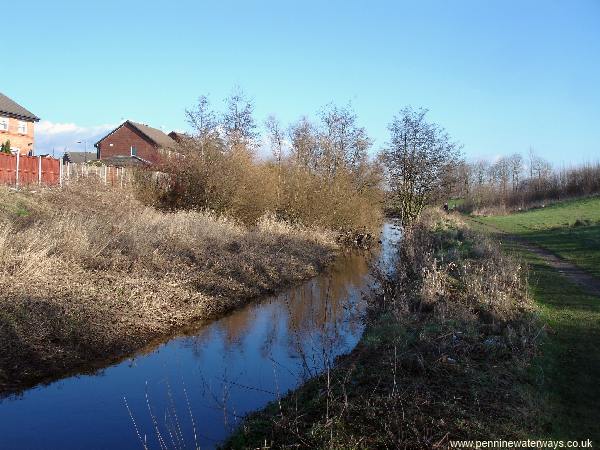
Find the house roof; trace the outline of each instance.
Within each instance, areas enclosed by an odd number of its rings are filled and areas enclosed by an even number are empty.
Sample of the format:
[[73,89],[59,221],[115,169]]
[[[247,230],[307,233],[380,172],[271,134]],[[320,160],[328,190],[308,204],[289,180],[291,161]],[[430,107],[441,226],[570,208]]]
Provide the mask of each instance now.
[[160,147],[165,148],[174,148],[178,145],[174,140],[162,131],[158,129],[150,127],[151,126],[130,121],[126,121],[130,124]]
[[135,129],[158,147],[165,149],[173,149],[177,147],[177,143],[170,137],[162,131],[147,125],[127,120],[98,141],[94,145],[97,147],[99,143],[111,135],[123,126],[128,125]]
[[5,114],[9,116],[36,122],[40,120],[39,118],[29,111],[8,97],[1,93],[0,94],[0,114]]
[[97,159],[97,155],[96,152],[66,152],[64,158],[68,161],[72,163],[78,163],[78,164],[87,162],[92,161]]

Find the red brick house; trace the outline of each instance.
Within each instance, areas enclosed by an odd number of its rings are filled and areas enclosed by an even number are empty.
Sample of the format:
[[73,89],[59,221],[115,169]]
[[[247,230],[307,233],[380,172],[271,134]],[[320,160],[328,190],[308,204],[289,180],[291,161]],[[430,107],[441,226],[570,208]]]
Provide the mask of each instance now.
[[170,137],[161,130],[128,120],[94,144],[97,150],[97,159],[111,165],[160,164],[173,154],[177,147],[177,142]]
[[17,152],[22,155],[34,155],[34,123],[39,121],[40,119],[29,111],[0,92],[0,144],[4,144],[6,141],[10,141],[11,151],[16,154]]

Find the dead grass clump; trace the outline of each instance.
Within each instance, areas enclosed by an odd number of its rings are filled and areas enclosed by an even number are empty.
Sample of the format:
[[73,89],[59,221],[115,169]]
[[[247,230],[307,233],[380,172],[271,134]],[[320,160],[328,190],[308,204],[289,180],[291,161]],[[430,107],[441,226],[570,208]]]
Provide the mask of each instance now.
[[467,229],[458,218],[430,211],[422,220],[404,232],[396,275],[383,277],[381,293],[370,300],[368,327],[359,345],[352,354],[339,360],[335,369],[326,377],[317,378],[264,411],[251,416],[227,445],[236,448],[260,446],[266,442],[276,448],[291,446],[303,448],[446,448],[452,439],[515,439],[531,437],[536,428],[535,407],[529,395],[527,370],[536,351],[536,342],[541,331],[532,302],[527,293],[526,274],[521,263],[502,254],[498,245]]
[[153,340],[197,320],[214,318],[254,297],[267,294],[314,275],[332,258],[336,248],[334,236],[321,230],[295,227],[264,216],[255,227],[245,227],[212,213],[193,211],[163,212],[142,205],[130,191],[108,188],[98,183],[71,184],[66,189],[35,192],[10,192],[0,188],[0,197],[5,200],[0,213],[0,341],[5,351],[0,354],[0,392],[11,392],[23,386],[104,360],[121,356],[143,347]]

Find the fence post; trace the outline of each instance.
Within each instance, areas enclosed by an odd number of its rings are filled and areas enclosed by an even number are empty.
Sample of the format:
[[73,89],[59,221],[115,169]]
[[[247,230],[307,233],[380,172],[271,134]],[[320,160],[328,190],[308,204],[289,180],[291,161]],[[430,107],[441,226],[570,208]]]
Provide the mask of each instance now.
[[59,183],[62,188],[63,185],[63,179],[64,173],[63,162],[61,158],[59,165]]
[[19,175],[20,157],[20,151],[17,151],[16,156],[16,178],[15,182],[16,184],[16,188],[20,187],[19,186]]
[[42,181],[42,157],[40,156],[38,156],[38,184],[41,185]]

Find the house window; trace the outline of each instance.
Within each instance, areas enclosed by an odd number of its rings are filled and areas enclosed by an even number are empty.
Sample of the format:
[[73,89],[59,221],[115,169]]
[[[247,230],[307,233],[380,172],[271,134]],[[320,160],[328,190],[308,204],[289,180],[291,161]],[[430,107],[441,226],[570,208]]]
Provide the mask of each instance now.
[[18,133],[22,134],[26,134],[27,132],[27,122],[23,121],[18,121]]
[[132,145],[131,148],[131,155],[132,157],[137,156],[137,149],[135,145]]
[[8,131],[9,123],[9,119],[6,117],[0,117],[0,131]]

